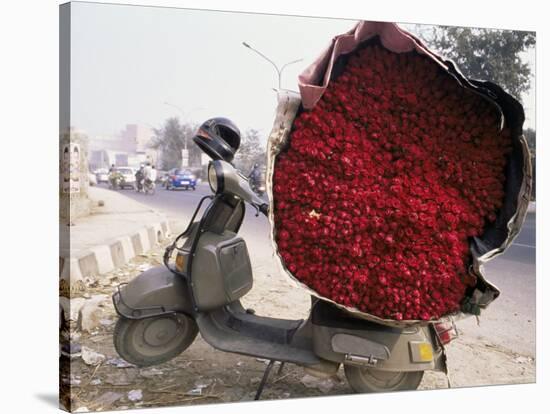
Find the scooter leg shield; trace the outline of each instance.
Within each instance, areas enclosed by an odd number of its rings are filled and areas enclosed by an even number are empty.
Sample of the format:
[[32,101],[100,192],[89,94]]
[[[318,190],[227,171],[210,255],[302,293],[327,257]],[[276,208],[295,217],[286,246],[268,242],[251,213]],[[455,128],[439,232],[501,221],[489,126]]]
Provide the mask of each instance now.
[[174,274],[163,266],[157,266],[142,273],[127,284],[120,285],[117,290],[113,295],[113,303],[116,310],[119,315],[129,319],[139,319],[166,314],[183,313],[191,316],[193,312],[192,301],[187,284],[184,278]]

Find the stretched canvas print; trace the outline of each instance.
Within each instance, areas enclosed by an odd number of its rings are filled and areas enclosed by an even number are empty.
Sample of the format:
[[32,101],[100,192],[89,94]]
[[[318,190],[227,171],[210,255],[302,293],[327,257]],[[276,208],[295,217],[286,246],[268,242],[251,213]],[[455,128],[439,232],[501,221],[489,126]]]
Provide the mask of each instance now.
[[59,137],[60,255],[60,406],[67,411],[86,412],[167,406],[526,383],[535,383],[535,204],[534,33],[513,30],[257,14],[78,2],[60,5],[60,133]]

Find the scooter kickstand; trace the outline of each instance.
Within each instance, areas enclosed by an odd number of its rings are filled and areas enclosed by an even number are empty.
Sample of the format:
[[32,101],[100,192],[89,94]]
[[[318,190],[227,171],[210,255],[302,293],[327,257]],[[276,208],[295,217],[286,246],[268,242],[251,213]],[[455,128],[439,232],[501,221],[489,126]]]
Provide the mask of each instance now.
[[283,360],[280,364],[279,368],[277,372],[277,376],[280,376],[282,374],[283,368],[285,364],[285,363]]
[[268,377],[271,370],[275,362],[275,360],[270,360],[270,361],[265,370],[261,381],[258,387],[254,400],[259,400],[260,397]]

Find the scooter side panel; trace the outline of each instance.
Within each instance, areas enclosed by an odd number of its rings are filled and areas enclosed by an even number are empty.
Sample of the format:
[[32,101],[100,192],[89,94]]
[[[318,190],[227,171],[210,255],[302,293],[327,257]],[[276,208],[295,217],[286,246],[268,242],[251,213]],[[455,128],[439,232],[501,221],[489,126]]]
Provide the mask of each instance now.
[[[388,350],[387,359],[377,358],[377,364],[370,366],[374,369],[390,371],[408,371],[441,370],[442,366],[439,360],[441,356],[441,350],[435,346],[429,333],[426,328],[418,327],[409,328],[402,332],[393,332],[385,330],[353,330],[327,326],[313,325],[313,345],[314,351],[319,357],[336,362],[346,363],[346,354],[367,358],[371,356],[378,357],[382,355],[374,355],[373,349],[378,348]],[[427,342],[432,345],[434,357],[432,361],[424,362],[413,362],[409,342]],[[365,344],[360,341],[363,337]],[[346,338],[354,339],[346,341]]]
[[129,319],[140,319],[163,314],[178,313],[184,313],[192,316],[193,311],[192,300],[185,279],[171,272],[163,266],[157,266],[142,273],[127,284],[120,286],[117,292],[113,296],[113,303],[118,314]]

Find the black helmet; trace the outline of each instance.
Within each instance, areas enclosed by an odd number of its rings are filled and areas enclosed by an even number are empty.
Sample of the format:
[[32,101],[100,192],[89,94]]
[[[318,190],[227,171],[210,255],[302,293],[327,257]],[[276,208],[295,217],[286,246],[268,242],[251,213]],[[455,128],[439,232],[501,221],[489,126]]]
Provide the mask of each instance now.
[[208,155],[215,160],[221,159],[230,162],[233,160],[234,156],[240,145],[241,138],[239,129],[231,120],[221,117],[206,120],[199,128],[192,140]]

